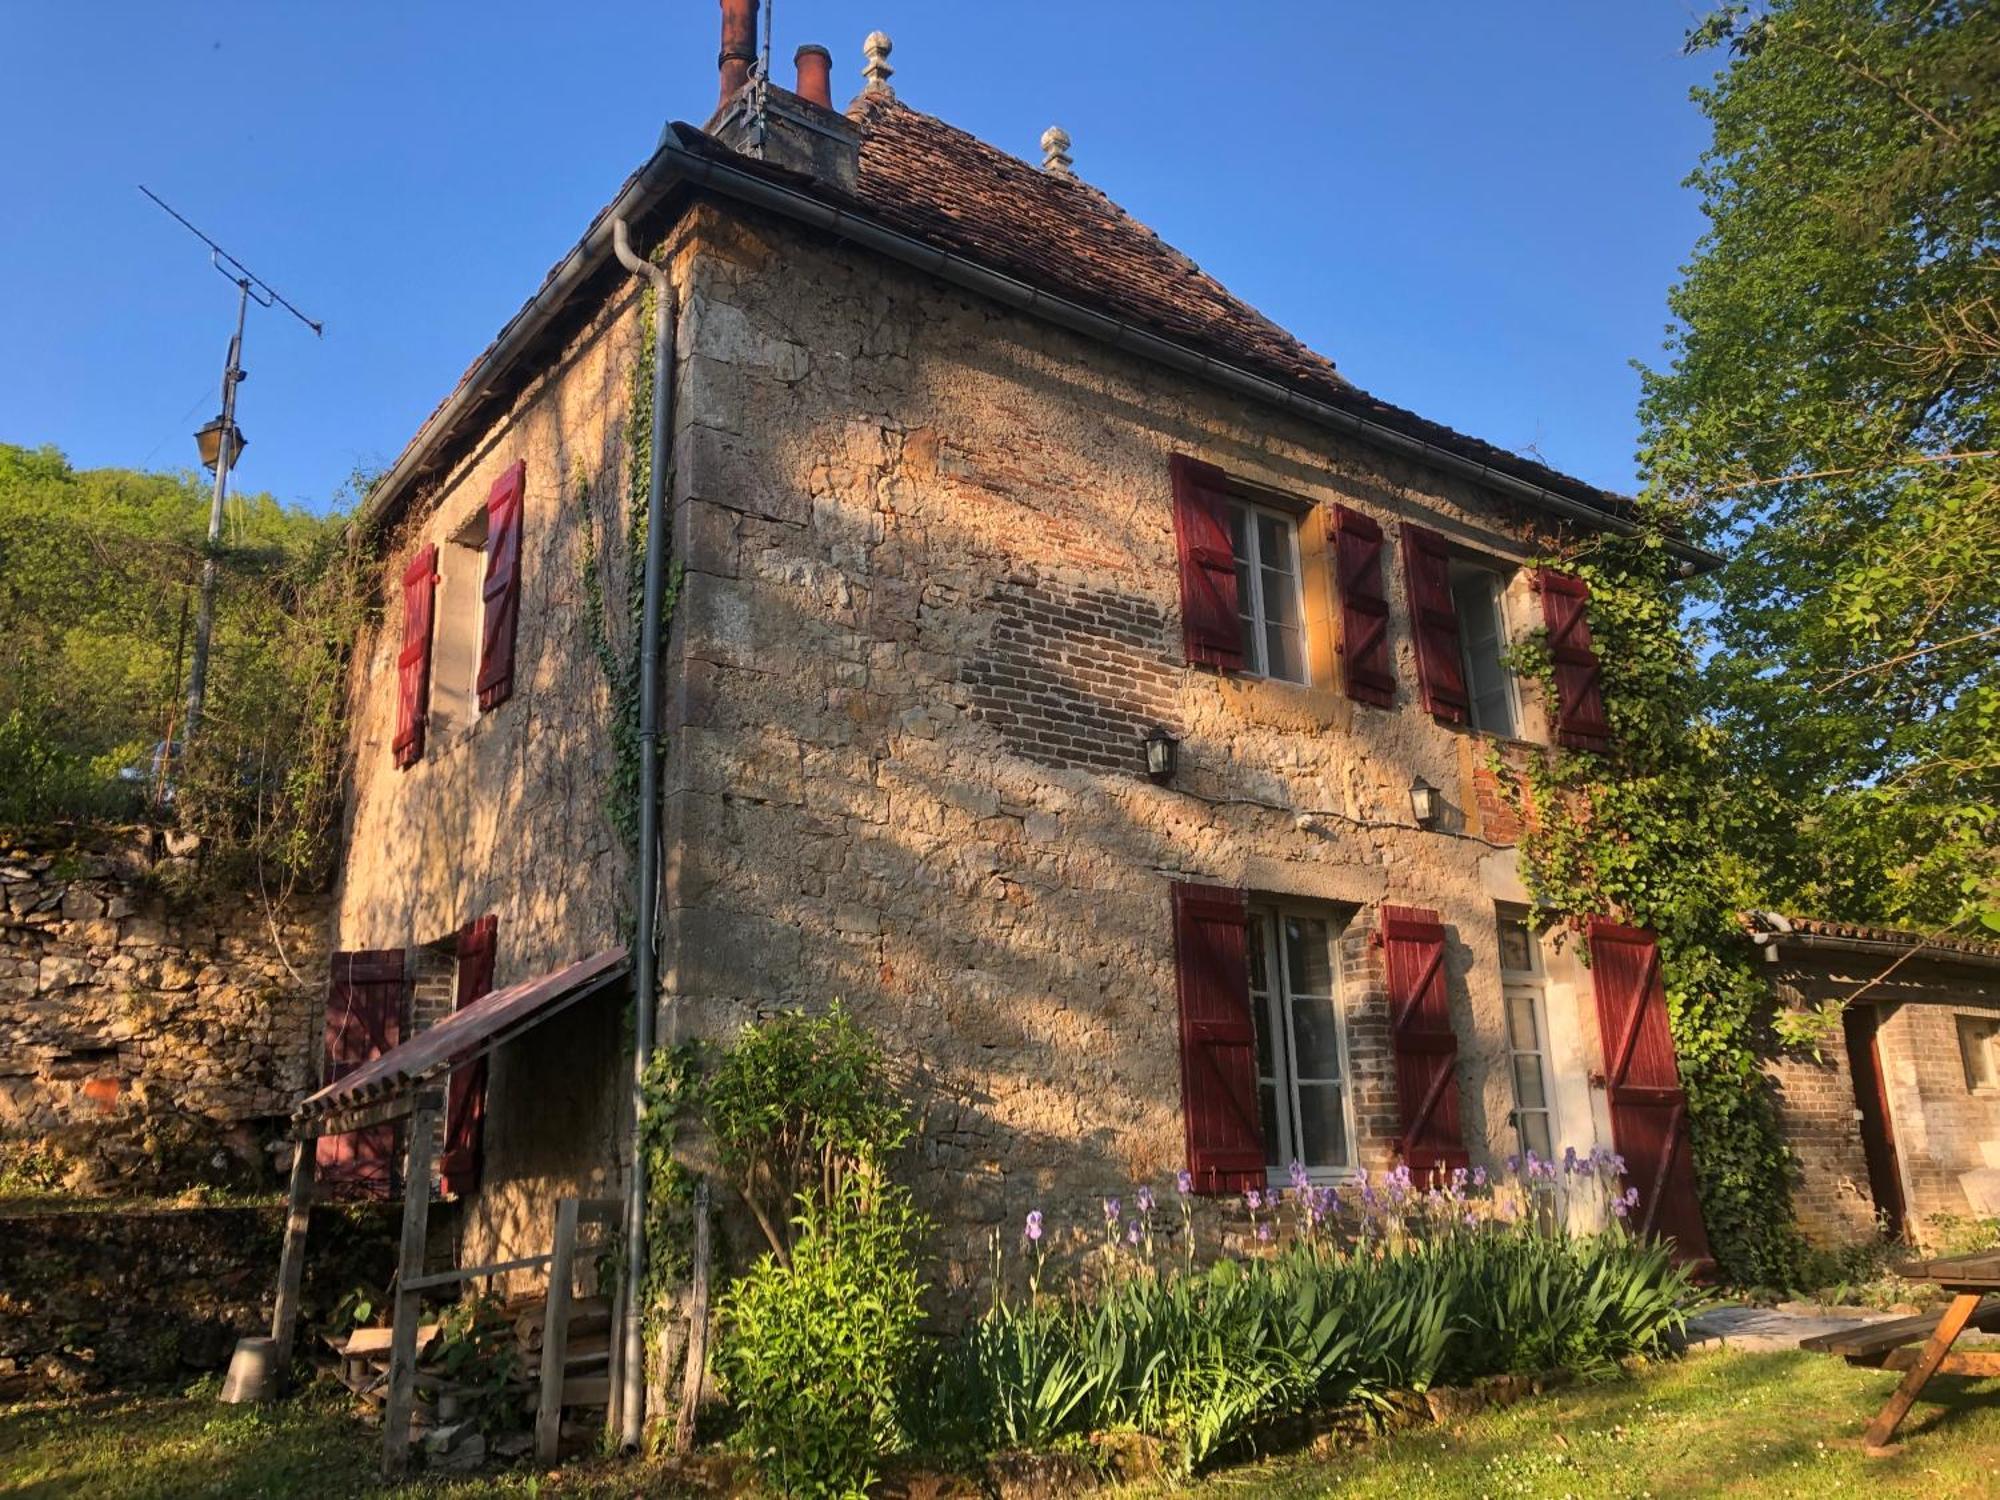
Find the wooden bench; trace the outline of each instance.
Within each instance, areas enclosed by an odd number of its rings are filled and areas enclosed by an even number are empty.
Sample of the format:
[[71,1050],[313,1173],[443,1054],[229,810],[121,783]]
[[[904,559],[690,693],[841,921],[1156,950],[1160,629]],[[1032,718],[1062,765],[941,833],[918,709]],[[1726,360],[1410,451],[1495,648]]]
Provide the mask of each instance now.
[[[1876,1368],[1907,1369],[1914,1362],[1914,1351],[1904,1358],[1905,1347],[1930,1340],[1943,1316],[1942,1312],[1867,1324],[1802,1340],[1799,1346],[1804,1351],[1842,1356],[1852,1365]],[[1938,1371],[1942,1373],[2000,1374],[2000,1353],[1970,1352],[1950,1355]],[[2000,1331],[2000,1298],[1989,1298],[1969,1315],[1964,1325],[1967,1330]],[[1956,1370],[1953,1363],[1964,1360],[1979,1361],[1981,1369]]]

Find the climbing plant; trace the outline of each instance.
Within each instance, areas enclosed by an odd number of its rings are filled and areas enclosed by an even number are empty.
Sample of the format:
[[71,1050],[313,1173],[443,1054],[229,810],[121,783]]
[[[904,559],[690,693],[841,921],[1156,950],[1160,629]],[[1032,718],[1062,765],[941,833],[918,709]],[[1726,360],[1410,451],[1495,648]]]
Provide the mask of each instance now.
[[[1604,914],[1658,933],[1671,1025],[1688,1098],[1695,1169],[1711,1243],[1726,1273],[1747,1284],[1788,1285],[1799,1249],[1789,1210],[1789,1162],[1758,1059],[1768,997],[1739,924],[1746,886],[1725,829],[1735,810],[1717,731],[1697,713],[1694,651],[1681,621],[1674,558],[1665,545],[1664,516],[1642,501],[1643,528],[1636,536],[1596,535],[1542,561],[1583,579],[1590,587],[1589,620],[1603,668],[1603,696],[1613,735],[1605,753],[1554,748],[1513,766],[1494,754],[1489,764],[1525,824],[1520,851],[1523,876],[1540,909],[1562,914],[1569,940],[1584,942],[1583,921]],[[1543,632],[1516,649],[1516,664],[1554,694],[1554,671]]]

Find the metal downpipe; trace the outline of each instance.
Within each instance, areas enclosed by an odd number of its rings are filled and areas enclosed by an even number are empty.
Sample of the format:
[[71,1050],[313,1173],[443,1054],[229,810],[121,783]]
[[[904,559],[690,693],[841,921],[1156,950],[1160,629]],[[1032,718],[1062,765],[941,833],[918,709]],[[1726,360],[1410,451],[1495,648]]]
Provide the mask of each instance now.
[[655,324],[653,401],[640,640],[639,793],[633,970],[635,1015],[631,1119],[632,1159],[626,1201],[626,1275],[617,1409],[621,1447],[634,1450],[642,1443],[645,1415],[644,1307],[639,1293],[647,1261],[646,1229],[647,1173],[641,1146],[645,1078],[653,1055],[658,984],[657,919],[660,880],[659,763],[660,664],[667,530],[663,481],[670,457],[672,384],[677,320],[674,293],[667,271],[633,252],[624,217],[613,218],[613,247],[622,267],[647,278],[655,291]]

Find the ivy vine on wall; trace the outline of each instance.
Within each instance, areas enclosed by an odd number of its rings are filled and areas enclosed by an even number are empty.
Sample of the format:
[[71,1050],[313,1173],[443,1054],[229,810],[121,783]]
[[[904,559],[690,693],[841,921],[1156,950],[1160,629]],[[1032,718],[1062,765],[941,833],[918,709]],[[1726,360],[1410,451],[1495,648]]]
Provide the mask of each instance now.
[[[1488,765],[1524,823],[1519,852],[1523,878],[1539,908],[1558,914],[1588,956],[1583,923],[1605,914],[1657,932],[1671,1023],[1689,1108],[1694,1165],[1708,1233],[1724,1274],[1743,1284],[1788,1286],[1801,1250],[1789,1204],[1790,1161],[1760,1057],[1770,999],[1739,922],[1745,894],[1724,825],[1730,814],[1720,736],[1699,715],[1694,696],[1697,664],[1674,587],[1677,571],[1656,508],[1641,501],[1642,528],[1633,536],[1597,535],[1540,561],[1583,579],[1590,587],[1589,620],[1603,669],[1603,694],[1614,737],[1607,753],[1553,748],[1514,768],[1494,753]],[[1554,670],[1543,632],[1516,649],[1516,664],[1554,694]]]

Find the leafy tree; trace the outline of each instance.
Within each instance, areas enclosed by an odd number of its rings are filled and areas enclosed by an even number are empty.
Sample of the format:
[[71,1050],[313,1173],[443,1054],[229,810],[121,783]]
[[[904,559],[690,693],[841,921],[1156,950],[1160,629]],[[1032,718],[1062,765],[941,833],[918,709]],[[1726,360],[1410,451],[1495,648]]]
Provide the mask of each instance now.
[[1672,296],[1667,369],[1644,372],[1644,454],[1655,496],[1687,506],[1695,530],[1732,558],[1708,586],[1713,648],[1703,672],[1736,775],[1730,821],[1752,885],[1768,900],[1817,913],[1943,929],[2000,913],[2000,440],[2000,7],[1971,0],[1776,0],[1720,8],[1690,36],[1690,50],[1727,48],[1726,67],[1694,97],[1714,125],[1714,141],[1691,177],[1710,223]]
[[[195,474],[74,469],[60,451],[0,444],[0,827],[133,815],[169,810],[148,785],[156,746],[177,738],[210,500],[209,485]],[[345,529],[338,514],[321,517],[261,495],[232,496],[226,521],[208,705],[202,738],[171,770],[171,810],[182,826],[207,835],[216,849],[257,855],[258,872],[287,880],[323,863],[339,750],[340,671],[365,592],[353,585]]]

